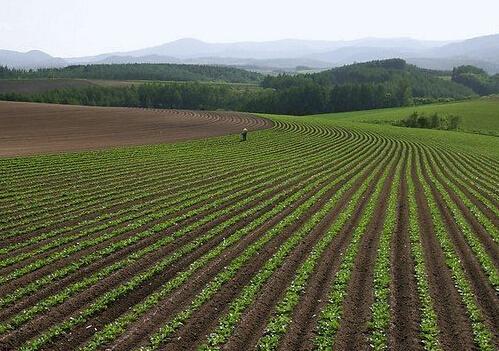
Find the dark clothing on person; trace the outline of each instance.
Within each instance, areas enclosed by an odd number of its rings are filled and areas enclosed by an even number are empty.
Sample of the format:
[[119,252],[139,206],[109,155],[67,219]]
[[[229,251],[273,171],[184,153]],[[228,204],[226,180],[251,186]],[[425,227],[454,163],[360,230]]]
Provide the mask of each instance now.
[[248,131],[247,130],[243,130],[240,135],[240,140],[242,141],[246,141],[247,139],[247,135]]

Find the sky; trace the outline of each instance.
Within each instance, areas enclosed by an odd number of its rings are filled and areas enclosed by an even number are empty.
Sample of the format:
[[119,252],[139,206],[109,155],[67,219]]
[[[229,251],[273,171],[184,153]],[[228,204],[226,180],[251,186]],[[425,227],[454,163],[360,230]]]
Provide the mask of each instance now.
[[460,40],[482,35],[499,33],[499,0],[305,0],[127,0],[0,0],[0,49],[26,51],[37,49],[58,57],[73,57],[144,48],[183,38],[194,38],[210,42],[261,41],[284,39],[349,40],[367,37],[408,37],[427,40]]

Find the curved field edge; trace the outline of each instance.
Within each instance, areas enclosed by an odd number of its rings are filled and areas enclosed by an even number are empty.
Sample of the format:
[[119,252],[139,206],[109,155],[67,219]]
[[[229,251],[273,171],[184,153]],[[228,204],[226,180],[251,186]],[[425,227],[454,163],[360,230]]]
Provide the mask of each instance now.
[[0,101],[0,123],[3,127],[0,131],[0,157],[12,157],[25,155],[50,154],[131,146],[170,143],[188,140],[205,139],[215,136],[231,135],[238,134],[244,128],[253,131],[272,127],[272,121],[248,113],[224,111],[207,111],[114,107],[100,107],[35,103],[7,102]]
[[[374,132],[388,137],[401,138],[410,141],[418,141],[422,143],[440,147],[457,152],[464,152],[471,155],[478,154],[493,158],[499,162],[499,137],[484,135],[472,134],[463,132],[436,130],[413,128],[398,127],[389,125],[384,125],[364,123],[359,123],[353,118],[342,118],[334,114],[316,115],[299,117],[280,115],[257,114],[259,116],[268,118],[272,120],[293,121],[303,120],[307,122],[331,125],[356,130]],[[499,114],[496,122],[499,126]]]
[[406,118],[414,111],[421,113],[430,114],[434,113],[459,115],[463,120],[459,128],[462,132],[499,136],[499,129],[498,116],[497,112],[499,108],[499,97],[497,95],[462,101],[413,106],[397,108],[377,109],[373,110],[328,114],[322,115],[355,122],[372,123],[388,123]]
[[[497,281],[497,249],[492,238],[498,229],[497,209],[498,151],[462,142],[450,132],[415,130],[334,120],[327,117],[264,116],[274,121],[271,129],[251,132],[246,144],[231,136],[170,144],[81,153],[0,160],[3,190],[0,196],[0,206],[19,213],[32,213],[28,223],[36,223],[37,215],[57,211],[64,205],[65,193],[73,181],[96,185],[91,192],[82,194],[81,199],[101,192],[105,199],[114,195],[99,186],[99,179],[107,179],[101,185],[112,188],[127,176],[127,166],[141,168],[129,173],[131,186],[138,184],[160,203],[148,205],[147,200],[138,198],[136,206],[117,209],[103,201],[101,211],[113,220],[85,224],[97,226],[97,232],[74,234],[75,228],[44,236],[43,226],[36,235],[49,243],[40,249],[28,227],[21,227],[14,238],[5,233],[4,242],[19,242],[0,254],[0,278],[22,288],[21,282],[48,280],[35,294],[19,293],[12,308],[0,308],[0,343],[25,350],[79,347],[86,349],[129,349],[131,344],[147,349],[181,348],[234,349],[246,345],[264,350],[283,349],[290,343],[288,329],[301,331],[297,344],[317,343],[317,348],[328,349],[346,343],[345,335],[355,335],[359,349],[372,343],[375,349],[388,349],[395,331],[390,323],[398,312],[385,307],[393,301],[389,286],[396,277],[385,273],[389,266],[390,234],[400,218],[395,206],[402,176],[408,184],[407,238],[414,265],[412,273],[416,286],[411,292],[419,313],[415,318],[415,336],[407,349],[446,349],[453,330],[443,322],[442,306],[451,303],[465,333],[461,337],[469,345],[485,350],[498,346],[496,309],[497,296],[483,297],[476,288],[482,284],[492,291]],[[433,216],[425,219],[433,222],[432,241],[425,245],[420,242],[427,233],[418,228],[418,206],[413,181],[421,195],[424,189]],[[446,255],[438,273],[448,278],[448,288],[454,299],[446,299],[428,277],[434,272],[428,257],[430,250]],[[72,258],[93,257],[87,272],[101,272],[91,281],[82,273],[71,273]],[[357,318],[348,307],[358,286],[368,286],[361,310],[362,316]],[[448,206],[460,223],[449,232],[438,209],[437,205]],[[364,275],[359,261],[369,252],[374,272]],[[311,307],[308,285],[319,286],[319,302]],[[339,259],[319,276],[321,264],[335,257]],[[183,204],[177,211],[161,188],[172,188],[172,203]],[[58,286],[73,289],[52,294],[49,278]],[[473,207],[471,214],[453,203],[459,199]],[[484,278],[478,283],[468,267],[479,270]],[[4,218],[9,228],[16,228],[17,217]],[[465,237],[459,248],[448,234]],[[93,255],[94,248],[110,254],[109,259]],[[75,207],[84,212],[87,206],[75,196]],[[60,217],[40,217],[55,224],[64,223]],[[328,247],[336,248],[340,255],[322,255]],[[368,320],[369,324],[361,335],[355,326]],[[75,181],[75,174],[101,171]],[[152,212],[146,221],[131,215]],[[455,183],[469,188],[470,192],[457,192]],[[20,211],[15,211],[16,199],[25,201]],[[118,188],[126,202],[128,188]],[[118,223],[119,219],[130,215],[130,222]],[[144,261],[133,248],[143,249]],[[16,254],[37,253],[33,259],[27,257]],[[443,196],[432,201],[431,191]],[[38,265],[25,270],[36,258]],[[67,272],[68,276],[57,276],[53,272]],[[213,180],[207,176],[211,169],[215,171]],[[133,253],[127,259],[121,252]],[[50,208],[49,199],[57,199]],[[31,204],[25,200],[35,195]],[[484,310],[488,300],[491,310]],[[459,259],[468,254],[469,261]],[[408,163],[403,170],[401,160]]]

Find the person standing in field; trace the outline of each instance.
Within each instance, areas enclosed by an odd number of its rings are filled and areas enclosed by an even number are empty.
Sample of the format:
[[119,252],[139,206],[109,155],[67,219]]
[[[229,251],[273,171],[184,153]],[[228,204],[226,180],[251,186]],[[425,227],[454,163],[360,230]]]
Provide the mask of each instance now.
[[240,136],[240,141],[246,141],[247,139],[247,135],[248,131],[247,128],[244,128],[241,133]]

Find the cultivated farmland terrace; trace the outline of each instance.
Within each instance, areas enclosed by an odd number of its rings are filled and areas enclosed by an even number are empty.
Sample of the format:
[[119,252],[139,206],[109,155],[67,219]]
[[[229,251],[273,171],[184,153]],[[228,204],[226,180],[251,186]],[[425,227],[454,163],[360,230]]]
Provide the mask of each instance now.
[[[208,112],[0,103],[0,152],[4,157],[0,159],[0,350],[404,350],[497,350],[499,346],[499,143],[498,137],[450,131],[409,128],[350,121],[347,114],[299,117],[221,112]],[[248,141],[240,142],[237,134],[245,127],[249,129]]]
[[179,110],[160,110],[133,108],[106,108],[81,106],[9,102],[0,103],[0,156],[10,156],[60,152],[67,151],[99,149],[116,146],[153,144],[203,138],[237,133],[245,127],[254,130],[271,127],[271,121],[243,113],[214,112]]

